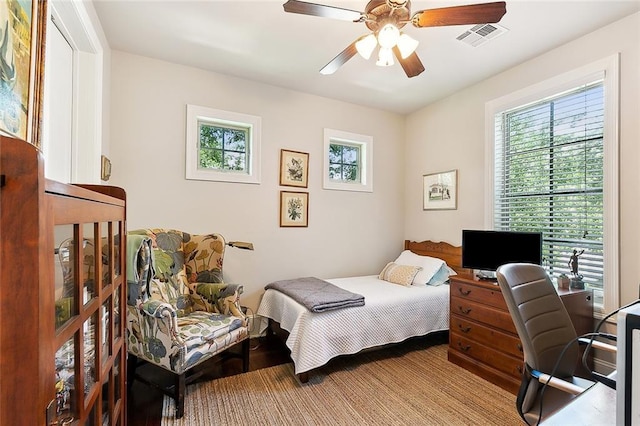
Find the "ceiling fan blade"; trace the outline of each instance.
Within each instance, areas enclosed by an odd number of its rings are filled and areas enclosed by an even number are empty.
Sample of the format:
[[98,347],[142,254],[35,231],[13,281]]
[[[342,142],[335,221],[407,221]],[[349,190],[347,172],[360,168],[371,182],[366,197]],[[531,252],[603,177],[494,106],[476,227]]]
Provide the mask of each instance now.
[[333,74],[338,68],[344,64],[356,54],[357,50],[355,46],[355,42],[353,42],[326,65],[319,72],[324,75]]
[[306,2],[295,0],[289,0],[283,5],[285,12],[303,14],[328,18],[356,22],[363,20],[363,13],[358,11],[325,5]]
[[421,61],[418,57],[416,53],[414,52],[405,59],[402,58],[400,51],[397,46],[393,46],[393,51],[397,59],[408,77],[411,78],[416,76],[422,73],[425,69]]
[[411,20],[413,25],[419,28],[426,27],[456,25],[477,24],[496,23],[500,21],[502,17],[506,12],[506,2],[494,2],[488,3],[432,9],[419,11],[414,14]]

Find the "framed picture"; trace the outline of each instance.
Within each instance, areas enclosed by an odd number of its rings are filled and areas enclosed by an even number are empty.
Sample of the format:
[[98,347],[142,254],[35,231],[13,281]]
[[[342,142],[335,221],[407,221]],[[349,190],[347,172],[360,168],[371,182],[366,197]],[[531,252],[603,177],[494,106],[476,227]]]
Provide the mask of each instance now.
[[280,227],[308,227],[308,217],[309,195],[307,192],[298,192],[280,191]]
[[47,18],[47,0],[24,0],[22,1],[0,2],[0,132],[12,136],[25,140],[39,147],[42,109],[42,99],[44,83],[44,63],[45,33]]
[[280,159],[280,186],[290,186],[307,188],[308,184],[308,176],[309,154],[307,153],[282,149]]
[[103,155],[101,157],[101,178],[103,181],[107,181],[110,179],[111,173],[111,162],[108,157],[107,157]]
[[423,175],[423,210],[444,210],[457,208],[457,170],[451,170],[449,171]]

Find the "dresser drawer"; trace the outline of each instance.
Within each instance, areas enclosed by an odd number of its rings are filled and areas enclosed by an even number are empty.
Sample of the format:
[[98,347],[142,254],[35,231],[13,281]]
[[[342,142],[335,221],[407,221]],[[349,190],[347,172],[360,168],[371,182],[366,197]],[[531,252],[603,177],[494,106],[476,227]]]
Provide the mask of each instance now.
[[522,358],[517,358],[484,345],[467,338],[451,330],[450,335],[450,349],[476,360],[483,364],[491,367],[515,378],[521,378],[524,364]]
[[450,295],[478,302],[501,309],[506,311],[508,309],[501,292],[496,284],[495,289],[486,288],[454,280],[451,280],[450,287]]
[[523,354],[521,342],[517,336],[511,335],[483,325],[479,323],[465,319],[457,315],[453,315],[450,319],[450,330],[461,336],[486,345],[491,347],[501,352],[507,353],[523,360]]
[[458,315],[462,318],[470,319],[481,323],[495,327],[499,329],[513,334],[517,334],[514,324],[508,311],[498,309],[494,307],[481,304],[468,299],[459,297],[452,295],[450,299],[450,309],[451,315]]

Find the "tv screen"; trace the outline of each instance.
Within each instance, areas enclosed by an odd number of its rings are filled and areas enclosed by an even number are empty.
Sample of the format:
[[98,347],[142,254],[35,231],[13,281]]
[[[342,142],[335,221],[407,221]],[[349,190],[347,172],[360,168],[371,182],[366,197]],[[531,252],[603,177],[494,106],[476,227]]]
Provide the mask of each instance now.
[[494,231],[481,230],[462,230],[462,264],[463,268],[487,271],[494,271],[500,266],[507,263],[529,263],[541,265],[542,261],[542,234],[537,232]]

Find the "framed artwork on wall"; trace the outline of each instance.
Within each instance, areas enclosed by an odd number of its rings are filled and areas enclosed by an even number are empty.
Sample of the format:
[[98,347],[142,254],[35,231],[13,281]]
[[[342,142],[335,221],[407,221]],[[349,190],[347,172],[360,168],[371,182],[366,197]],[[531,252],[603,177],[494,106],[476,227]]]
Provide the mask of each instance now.
[[0,2],[0,133],[20,138],[40,147],[40,134],[42,110],[42,99],[44,84],[44,65],[45,33],[47,18],[47,0],[24,0],[26,1]]
[[452,210],[457,209],[457,169],[448,171],[423,175],[423,210]]
[[111,162],[107,156],[103,155],[101,157],[101,178],[103,181],[107,181],[110,179],[111,173]]
[[281,149],[280,164],[280,185],[307,188],[308,184],[309,153]]
[[308,227],[308,222],[309,194],[306,192],[300,192],[280,191],[280,227]]

